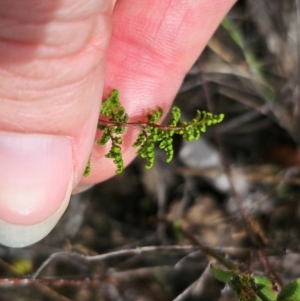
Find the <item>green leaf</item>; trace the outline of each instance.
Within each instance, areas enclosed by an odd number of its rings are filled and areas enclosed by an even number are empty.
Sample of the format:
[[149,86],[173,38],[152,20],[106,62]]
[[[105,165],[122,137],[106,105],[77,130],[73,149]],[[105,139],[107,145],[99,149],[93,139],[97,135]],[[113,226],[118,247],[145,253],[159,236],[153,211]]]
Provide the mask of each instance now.
[[[254,278],[257,289],[258,290],[262,293],[271,301],[275,301],[277,300],[278,290],[278,285],[272,280],[267,277],[258,275],[255,275]],[[260,299],[258,296],[257,301],[261,301],[261,297]]]
[[12,267],[19,273],[23,275],[28,274],[32,271],[33,267],[32,261],[28,259],[20,259],[18,260],[17,260],[12,263]]
[[290,283],[284,287],[278,295],[277,298],[278,301],[300,301],[300,278]]
[[111,138],[109,132],[107,128],[106,128],[103,133],[101,138],[97,141],[97,143],[99,146],[102,145],[106,144]]
[[90,168],[91,170],[90,165],[90,158],[89,158],[87,163],[85,169],[83,176],[86,177],[90,174]]
[[139,135],[135,141],[132,145],[133,149],[134,148],[141,146],[141,144],[145,141],[146,137],[143,130],[141,130],[139,134]]
[[114,114],[114,112],[119,110],[120,106],[119,97],[119,91],[114,89],[109,96],[105,99],[103,101],[100,108],[100,113],[105,116],[109,116],[108,117]]
[[174,221],[172,225],[174,234],[178,241],[182,239],[184,236],[182,227],[180,221],[176,220],[177,221]]
[[178,123],[180,119],[181,113],[180,109],[177,107],[173,107],[171,112],[172,116],[172,118],[170,122],[169,123],[170,126],[177,126]]
[[226,282],[226,283],[232,280],[233,277],[237,275],[237,271],[231,270],[226,270],[215,265],[211,264],[210,265],[210,266],[213,276],[218,280],[222,282]]

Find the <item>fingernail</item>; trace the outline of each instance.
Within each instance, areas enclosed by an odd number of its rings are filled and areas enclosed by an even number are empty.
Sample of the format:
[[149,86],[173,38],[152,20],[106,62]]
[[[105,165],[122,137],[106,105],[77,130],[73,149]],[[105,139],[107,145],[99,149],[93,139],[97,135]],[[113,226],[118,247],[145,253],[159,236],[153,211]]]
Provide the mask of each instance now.
[[0,243],[7,246],[14,247],[23,247],[34,243],[45,237],[54,227],[64,212],[69,202],[72,187],[73,171],[71,142],[69,137],[63,136],[32,134],[15,134],[0,132]]
[[76,194],[81,193],[93,187],[94,185],[95,184],[87,185],[80,184],[73,190],[72,194]]

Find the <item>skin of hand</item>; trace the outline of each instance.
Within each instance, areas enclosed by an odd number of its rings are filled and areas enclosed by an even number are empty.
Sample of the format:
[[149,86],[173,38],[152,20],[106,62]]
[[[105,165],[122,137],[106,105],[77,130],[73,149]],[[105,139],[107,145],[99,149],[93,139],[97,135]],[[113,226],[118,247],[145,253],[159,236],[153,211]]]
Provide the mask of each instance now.
[[[222,19],[234,3],[234,0],[117,0],[51,0],[0,0],[0,143],[0,244],[12,247],[24,247],[42,239],[51,231],[67,207],[72,191],[106,180],[115,174],[115,165],[103,156],[107,149],[94,146],[99,108],[103,95],[107,96],[114,87],[120,91],[122,104],[133,119],[138,119],[151,109],[160,106],[167,112],[187,72],[199,55]],[[133,138],[129,132],[124,142],[123,158],[127,165],[134,157],[134,151],[130,148]],[[81,178],[92,149],[91,174],[88,178]]]

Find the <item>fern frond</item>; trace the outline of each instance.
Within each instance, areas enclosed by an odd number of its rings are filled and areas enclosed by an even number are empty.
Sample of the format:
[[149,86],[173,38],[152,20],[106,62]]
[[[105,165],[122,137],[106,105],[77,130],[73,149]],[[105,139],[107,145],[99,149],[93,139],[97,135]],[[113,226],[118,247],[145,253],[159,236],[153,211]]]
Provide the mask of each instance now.
[[[104,132],[101,137],[97,142],[98,145],[103,145],[109,142],[111,143],[111,148],[105,157],[113,159],[117,167],[116,173],[121,173],[124,168],[121,145],[124,140],[120,137],[125,131],[126,126],[136,127],[140,129],[139,135],[131,147],[138,148],[136,154],[147,160],[146,168],[149,169],[154,165],[155,159],[155,145],[158,144],[159,148],[163,149],[166,154],[166,161],[169,162],[172,160],[174,152],[173,145],[173,135],[178,134],[188,141],[198,140],[209,126],[220,123],[224,118],[224,114],[215,115],[209,112],[197,110],[196,115],[192,120],[188,122],[180,120],[181,112],[178,107],[173,107],[171,114],[171,119],[167,125],[159,125],[157,123],[163,115],[163,109],[159,107],[157,110],[151,110],[147,117],[147,122],[142,121],[134,122],[128,122],[129,117],[124,108],[121,104],[119,98],[119,91],[113,90],[111,94],[104,100],[100,108],[100,114],[108,118],[108,120],[103,120],[99,118],[97,127]],[[89,161],[86,170],[90,170]]]

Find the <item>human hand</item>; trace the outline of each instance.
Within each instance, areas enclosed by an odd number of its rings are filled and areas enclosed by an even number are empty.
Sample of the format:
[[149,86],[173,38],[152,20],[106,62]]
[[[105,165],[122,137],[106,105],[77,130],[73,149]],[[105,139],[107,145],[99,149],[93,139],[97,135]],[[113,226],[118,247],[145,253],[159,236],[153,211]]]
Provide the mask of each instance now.
[[[91,175],[86,178],[81,178],[95,139],[98,114],[103,92],[106,97],[113,88],[120,90],[122,103],[129,115],[138,118],[151,108],[160,106],[167,111],[178,90],[185,75],[203,49],[221,20],[235,1],[231,0],[175,0],[171,1],[157,0],[117,0],[92,0],[88,1],[76,0],[0,0],[1,11],[0,20],[0,182],[0,243],[14,247],[22,247],[40,240],[50,232],[67,207],[72,191],[79,185],[79,189],[107,179],[115,174],[115,165],[104,157],[105,149],[97,147],[93,148],[91,160]],[[134,157],[134,150],[130,149],[131,137],[127,136],[124,146],[123,157],[127,165]]]

